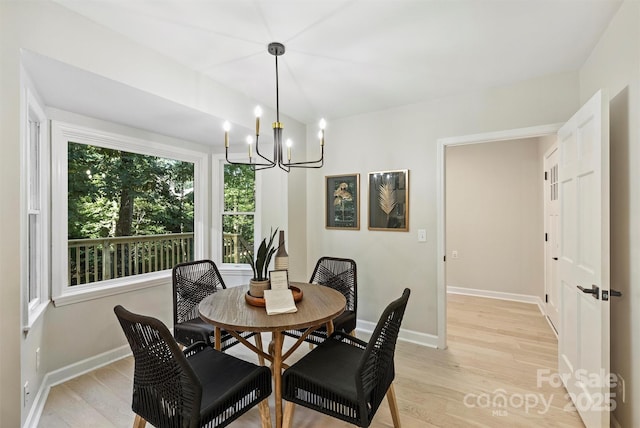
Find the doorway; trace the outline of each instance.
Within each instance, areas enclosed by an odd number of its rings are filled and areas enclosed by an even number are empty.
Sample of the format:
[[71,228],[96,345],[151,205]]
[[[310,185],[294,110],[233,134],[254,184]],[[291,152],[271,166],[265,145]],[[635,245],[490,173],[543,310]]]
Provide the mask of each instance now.
[[446,148],[452,147],[510,140],[517,140],[527,138],[543,137],[556,134],[561,125],[547,125],[535,127],[457,137],[440,139],[438,143],[437,156],[437,174],[438,228],[437,232],[438,248],[438,268],[437,272],[438,292],[438,347],[442,349],[446,348],[446,305],[447,297],[445,261],[447,256],[446,227]]

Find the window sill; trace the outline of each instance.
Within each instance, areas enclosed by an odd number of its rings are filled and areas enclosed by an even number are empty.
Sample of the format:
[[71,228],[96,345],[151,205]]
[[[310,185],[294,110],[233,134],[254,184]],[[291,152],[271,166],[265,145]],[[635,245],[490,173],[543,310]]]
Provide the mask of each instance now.
[[252,270],[249,265],[245,264],[222,264],[219,268],[219,270],[227,287],[232,287],[249,284],[249,281],[253,274]]
[[54,296],[53,302],[56,307],[68,305],[119,294],[156,286],[164,285],[171,281],[171,270],[163,271],[112,280],[103,281],[99,284],[67,287],[65,292],[58,296]]
[[50,301],[48,299],[46,302],[38,304],[38,305],[30,309],[28,315],[28,321],[27,325],[23,326],[23,331],[25,334],[28,333],[33,326],[44,313],[49,305]]
[[230,275],[244,275],[252,273],[251,267],[247,264],[240,264],[224,263],[219,266],[219,271],[222,273],[226,273]]

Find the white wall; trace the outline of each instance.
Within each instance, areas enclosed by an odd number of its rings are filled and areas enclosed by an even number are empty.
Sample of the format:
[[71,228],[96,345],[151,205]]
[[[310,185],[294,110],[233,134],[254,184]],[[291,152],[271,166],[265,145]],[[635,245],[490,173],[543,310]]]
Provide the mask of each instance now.
[[[566,73],[523,82],[515,85],[452,97],[331,121],[330,126],[331,138],[327,140],[327,156],[324,169],[309,174],[307,183],[308,265],[312,265],[319,256],[328,255],[351,257],[357,261],[359,268],[359,318],[375,323],[386,304],[399,296],[404,286],[413,289],[402,328],[425,334],[425,341],[437,334],[436,245],[436,151],[438,138],[450,137],[556,123],[567,120],[578,109],[578,86],[576,73]],[[367,172],[406,168],[410,170],[410,207],[409,232],[367,231]],[[361,210],[362,227],[360,231],[324,230],[324,175],[361,173]],[[427,243],[417,242],[417,229],[427,229]]]
[[625,379],[626,395],[625,403],[618,397],[614,415],[622,427],[640,427],[640,371],[637,364],[640,360],[640,253],[640,166],[640,2],[628,1],[623,4],[580,71],[580,98],[583,103],[600,88],[607,89],[610,98],[611,226],[611,287],[623,292],[623,298],[611,298],[611,372],[620,374]]
[[[539,154],[540,138],[528,138],[476,144],[446,147],[446,232],[447,248],[446,285],[478,290],[517,294],[542,298],[544,294],[543,233],[542,158]],[[452,250],[456,250],[459,258],[453,258]]]

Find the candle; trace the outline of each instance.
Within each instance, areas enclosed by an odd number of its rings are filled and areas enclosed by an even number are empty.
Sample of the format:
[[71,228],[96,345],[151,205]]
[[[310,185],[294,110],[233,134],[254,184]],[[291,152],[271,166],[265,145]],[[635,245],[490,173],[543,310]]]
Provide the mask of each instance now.
[[248,148],[249,160],[251,163],[252,153],[252,143],[253,141],[251,136],[247,136],[246,140],[248,145]]
[[326,126],[326,122],[324,118],[322,118],[319,123],[320,133],[320,145],[323,146],[324,146],[324,131]]
[[225,148],[228,148],[229,146],[229,137],[230,123],[227,121],[225,121],[223,125],[223,128],[225,132],[224,137]]
[[291,161],[291,153],[292,141],[291,139],[287,139],[286,143],[287,147],[287,151],[288,161]]
[[259,134],[260,123],[260,119],[262,112],[261,107],[257,105],[254,111],[256,118],[256,136],[260,135]]

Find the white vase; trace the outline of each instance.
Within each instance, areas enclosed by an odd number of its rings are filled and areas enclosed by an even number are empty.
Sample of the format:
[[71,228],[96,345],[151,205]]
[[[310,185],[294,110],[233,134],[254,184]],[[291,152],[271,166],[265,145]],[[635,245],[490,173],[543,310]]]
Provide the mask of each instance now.
[[275,270],[288,270],[289,262],[288,254],[286,250],[285,245],[284,231],[280,231],[279,239],[279,243],[278,250],[275,256]]

